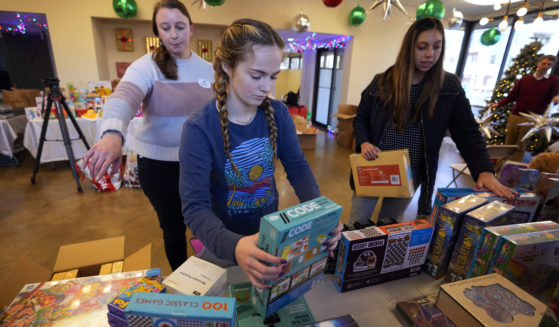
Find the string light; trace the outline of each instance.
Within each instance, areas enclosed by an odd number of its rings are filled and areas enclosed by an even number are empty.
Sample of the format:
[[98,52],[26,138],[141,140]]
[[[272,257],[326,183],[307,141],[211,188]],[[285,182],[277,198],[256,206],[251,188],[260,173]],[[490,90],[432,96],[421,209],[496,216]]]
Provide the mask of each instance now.
[[525,1],[521,7],[517,10],[516,14],[518,17],[522,17],[525,16],[528,11],[528,7],[529,5],[527,1],[528,0],[525,0]]
[[312,33],[302,42],[288,42],[287,52],[291,53],[295,52],[300,53],[308,50],[325,49],[345,48],[347,43],[352,37],[348,35],[344,35],[333,40],[327,41],[316,42],[316,33]]

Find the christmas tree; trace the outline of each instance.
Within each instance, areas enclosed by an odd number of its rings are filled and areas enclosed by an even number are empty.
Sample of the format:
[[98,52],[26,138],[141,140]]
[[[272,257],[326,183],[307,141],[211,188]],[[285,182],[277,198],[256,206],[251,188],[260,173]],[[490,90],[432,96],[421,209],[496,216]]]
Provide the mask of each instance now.
[[[518,56],[513,59],[511,67],[506,71],[501,79],[497,83],[488,104],[497,102],[508,95],[508,93],[512,88],[516,80],[520,79],[523,75],[531,73],[535,70],[537,63],[541,56],[539,52],[543,45],[541,42],[536,39],[522,48]],[[491,109],[486,108],[480,112],[480,118],[484,116],[487,110],[491,110],[491,124],[497,133],[486,139],[487,144],[498,145],[504,144],[506,131],[507,120],[513,106],[514,102],[502,106],[498,106]],[[543,138],[540,136],[538,142]]]

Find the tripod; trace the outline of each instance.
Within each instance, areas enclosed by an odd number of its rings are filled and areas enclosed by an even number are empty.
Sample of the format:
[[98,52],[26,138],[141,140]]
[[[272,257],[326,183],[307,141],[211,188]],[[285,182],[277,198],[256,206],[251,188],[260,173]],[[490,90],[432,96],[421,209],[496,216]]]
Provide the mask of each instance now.
[[[75,165],[75,160],[68,128],[65,121],[64,110],[78,133],[79,137],[83,142],[88,151],[90,148],[77,122],[70,111],[60,90],[58,78],[45,78],[43,81],[45,85],[49,87],[49,92],[46,107],[43,100],[42,108],[43,116],[43,123],[40,136],[40,140],[37,152],[35,167],[31,181],[32,184],[36,184],[35,178],[39,168],[44,142],[49,141],[45,139],[52,106],[54,104],[56,109],[57,117],[59,122],[60,128],[73,176],[77,184],[77,189],[79,193],[83,192],[79,181],[79,177]],[[56,140],[49,140],[51,141],[58,141]]]

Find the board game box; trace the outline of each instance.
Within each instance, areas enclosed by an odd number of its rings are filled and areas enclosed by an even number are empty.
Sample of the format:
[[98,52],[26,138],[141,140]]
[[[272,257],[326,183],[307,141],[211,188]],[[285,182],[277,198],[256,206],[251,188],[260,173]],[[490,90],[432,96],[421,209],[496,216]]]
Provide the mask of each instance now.
[[456,325],[443,313],[435,306],[435,303],[427,303],[425,304],[421,304],[417,313],[415,322],[413,326],[416,327],[455,327]]
[[13,326],[72,326],[76,327],[97,326],[108,326],[107,316],[108,310],[107,304],[118,295],[122,293],[144,277],[160,282],[161,278],[161,269],[156,269],[145,270],[79,278],[67,280],[28,284],[24,286],[22,290],[16,297],[0,318],[0,325]]
[[480,241],[481,231],[487,226],[496,226],[508,224],[510,215],[514,207],[498,201],[493,201],[467,213],[464,218],[462,225],[458,234],[457,241],[453,251],[446,276],[446,281],[449,282],[465,279],[471,264],[477,246]]
[[493,257],[490,264],[489,273],[496,272],[504,276],[517,285],[545,303],[549,302],[556,286],[559,281],[559,252],[557,249],[559,246],[559,230],[551,230],[504,236],[500,238]]
[[445,275],[447,270],[454,247],[457,235],[462,223],[462,219],[466,213],[479,207],[487,203],[487,199],[470,194],[453,201],[443,204],[439,210],[435,222],[433,236],[428,254],[425,268],[428,274],[435,278],[439,278]]
[[490,202],[491,201],[497,200],[516,207],[511,215],[511,223],[525,223],[534,220],[540,203],[541,197],[534,192],[533,192],[519,188],[512,188],[521,195],[513,199],[508,199],[500,197],[493,193],[487,190],[475,190],[471,188],[438,188],[433,205],[433,208],[431,216],[431,221],[435,221],[439,208],[444,204],[470,194],[474,194],[485,199]]
[[511,161],[509,160],[504,163],[499,174],[499,182],[505,186],[510,187],[517,187],[520,179],[523,173],[521,169],[523,168],[527,168],[527,164],[521,162]]
[[538,326],[546,309],[545,305],[510,281],[497,273],[477,277],[441,285],[435,306],[441,311],[455,324],[459,327],[475,327],[479,326],[496,327],[517,327]]
[[518,187],[521,188],[532,191],[534,190],[537,184],[539,177],[539,170],[536,169],[524,168],[519,170],[523,171],[522,172],[522,174],[519,180]]
[[[538,214],[537,220],[548,220],[559,221],[559,178],[549,178],[547,177],[541,178],[536,188],[535,192],[542,196],[543,202],[540,210]],[[541,174],[545,176],[545,172]]]
[[547,230],[559,229],[559,224],[551,221],[542,221],[520,224],[516,224],[499,226],[487,227],[482,230],[480,237],[480,241],[476,247],[474,257],[472,261],[466,278],[481,276],[486,274],[492,257],[499,238],[506,235],[512,235]]
[[433,231],[433,225],[420,219],[415,221],[378,227],[373,226],[358,230],[342,232],[334,281],[336,288],[342,292],[364,287],[383,282],[412,275],[419,274],[421,265],[425,262],[426,255]]
[[199,326],[232,327],[236,327],[235,306],[235,298],[225,297],[215,297],[177,294],[161,293],[142,293],[138,292],[133,294],[128,305],[125,310],[127,322],[130,327],[142,326],[143,327],[176,326]]
[[434,304],[436,300],[438,293],[434,293],[424,296],[423,296],[409,300],[401,301],[396,304],[396,308],[399,313],[404,317],[407,322],[411,325],[415,324],[416,318],[421,305],[426,304]]
[[261,221],[259,233],[258,248],[287,261],[286,267],[282,272],[283,276],[273,282],[270,288],[264,289],[253,287],[251,293],[251,301],[257,312],[266,317],[274,313],[312,288],[313,281],[322,277],[329,252],[327,246],[323,244],[327,239],[330,232],[337,227],[342,207],[326,197],[320,197],[292,207],[264,216]]
[[251,283],[246,281],[245,283],[231,284],[229,287],[230,296],[236,299],[236,304],[235,308],[238,327],[268,326],[281,327],[291,327],[300,326],[311,323],[315,320],[313,315],[308,306],[303,296],[298,298],[273,314],[266,318],[259,314],[250,303]]
[[381,151],[375,160],[367,160],[360,154],[350,154],[350,160],[356,194],[362,196],[397,197],[401,197],[408,198],[413,196],[415,189],[414,187],[408,149],[399,150]]

